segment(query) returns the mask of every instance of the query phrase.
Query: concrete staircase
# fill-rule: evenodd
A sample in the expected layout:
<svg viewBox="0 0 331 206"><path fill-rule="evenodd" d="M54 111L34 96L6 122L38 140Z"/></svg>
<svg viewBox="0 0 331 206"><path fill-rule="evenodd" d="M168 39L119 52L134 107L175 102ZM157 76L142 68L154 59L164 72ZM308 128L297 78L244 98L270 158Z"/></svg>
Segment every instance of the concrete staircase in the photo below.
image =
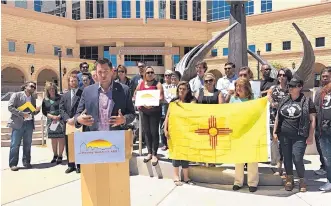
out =
<svg viewBox="0 0 331 206"><path fill-rule="evenodd" d="M11 135L12 129L7 127L7 121L1 121L1 147L9 147L11 142ZM32 140L32 145L42 145L43 141L42 139L43 135L42 126L42 120L36 120L35 123L35 129L33 133ZM44 144L46 144L46 136L44 139ZM22 143L21 144L22 146Z"/></svg>

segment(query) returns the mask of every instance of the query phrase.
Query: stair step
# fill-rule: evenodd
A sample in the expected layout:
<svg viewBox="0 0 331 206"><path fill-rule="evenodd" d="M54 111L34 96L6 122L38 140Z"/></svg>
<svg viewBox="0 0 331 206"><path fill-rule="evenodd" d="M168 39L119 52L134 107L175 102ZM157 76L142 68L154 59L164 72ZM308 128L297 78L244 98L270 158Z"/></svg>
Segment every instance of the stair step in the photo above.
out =
<svg viewBox="0 0 331 206"><path fill-rule="evenodd" d="M1 140L10 140L11 138L11 133L1 133ZM42 136L42 132L40 131L36 131L38 132L34 132L32 138L33 139L41 138Z"/></svg>
<svg viewBox="0 0 331 206"><path fill-rule="evenodd" d="M1 127L1 133L11 133L12 132L12 128L6 127ZM42 130L42 126L40 125L35 125L35 130L33 131L37 132L41 132Z"/></svg>
<svg viewBox="0 0 331 206"><path fill-rule="evenodd" d="M42 138L35 138L33 139L32 140L32 145L42 145ZM1 140L1 147L10 147L10 145L11 141L9 140ZM44 144L46 144L46 139L44 139ZM23 145L23 142L21 142L21 145Z"/></svg>

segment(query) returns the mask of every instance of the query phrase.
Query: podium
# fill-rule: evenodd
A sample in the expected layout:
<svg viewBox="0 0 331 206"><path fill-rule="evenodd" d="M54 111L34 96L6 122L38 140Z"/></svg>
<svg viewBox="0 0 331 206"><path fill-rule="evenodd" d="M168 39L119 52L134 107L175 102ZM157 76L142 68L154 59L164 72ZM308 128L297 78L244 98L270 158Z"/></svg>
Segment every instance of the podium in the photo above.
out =
<svg viewBox="0 0 331 206"><path fill-rule="evenodd" d="M82 206L130 206L130 184L129 163L132 153L132 131L127 129L124 133L125 143L125 162L117 163L84 164L81 164L81 184ZM74 132L80 132L75 129L69 127L74 127L67 124L68 131L67 133L68 137L69 161L75 161L74 140Z"/></svg>

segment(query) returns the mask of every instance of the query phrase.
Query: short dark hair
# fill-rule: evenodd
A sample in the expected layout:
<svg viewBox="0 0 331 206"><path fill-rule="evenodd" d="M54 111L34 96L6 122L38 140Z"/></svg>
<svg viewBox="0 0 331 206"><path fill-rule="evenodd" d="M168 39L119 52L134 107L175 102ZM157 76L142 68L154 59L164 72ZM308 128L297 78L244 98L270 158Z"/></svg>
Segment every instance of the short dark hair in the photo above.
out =
<svg viewBox="0 0 331 206"><path fill-rule="evenodd" d="M85 76L90 77L92 75L88 72L84 72L83 71L82 76Z"/></svg>
<svg viewBox="0 0 331 206"><path fill-rule="evenodd" d="M201 65L205 70L204 71L206 72L208 68L207 63L204 61L200 61L196 63L198 64L194 65L197 67Z"/></svg>
<svg viewBox="0 0 331 206"><path fill-rule="evenodd" d="M80 70L84 64L88 64L87 65L89 64L86 62L82 62L81 64L80 62L79 68L80 66Z"/></svg>
<svg viewBox="0 0 331 206"><path fill-rule="evenodd" d="M226 64L225 62L225 66L228 66L229 65L233 68L235 68L235 64L231 62L227 62Z"/></svg>
<svg viewBox="0 0 331 206"><path fill-rule="evenodd" d="M325 67L323 70L322 68L321 75L326 72L331 73L331 67Z"/></svg>
<svg viewBox="0 0 331 206"><path fill-rule="evenodd" d="M181 74L179 71L174 71L172 75L172 76L176 76L177 79L180 80L182 75Z"/></svg>
<svg viewBox="0 0 331 206"><path fill-rule="evenodd" d="M26 86L31 83L34 84L35 88L36 86L36 82L31 81L27 81L25 84L25 86Z"/></svg>
<svg viewBox="0 0 331 206"><path fill-rule="evenodd" d="M124 70L124 73L127 74L127 68L123 65L118 65L116 69L118 71L120 69Z"/></svg>
<svg viewBox="0 0 331 206"><path fill-rule="evenodd" d="M284 72L287 79L288 84L289 83L293 77L293 75L290 69L284 68L282 68L278 70L277 77L279 76L280 71L283 71ZM277 82L279 83L278 80Z"/></svg>
<svg viewBox="0 0 331 206"><path fill-rule="evenodd" d="M95 68L96 68L98 64L102 64L100 65L107 64L111 70L112 68L113 70L113 66L111 61L105 58L101 59L98 59L95 63Z"/></svg>

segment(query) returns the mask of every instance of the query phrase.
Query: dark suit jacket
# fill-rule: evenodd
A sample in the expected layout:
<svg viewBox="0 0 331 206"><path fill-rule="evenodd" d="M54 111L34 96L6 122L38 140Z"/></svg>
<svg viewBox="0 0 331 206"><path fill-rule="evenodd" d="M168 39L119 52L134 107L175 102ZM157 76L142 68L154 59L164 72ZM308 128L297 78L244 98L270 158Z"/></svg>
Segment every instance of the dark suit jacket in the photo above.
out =
<svg viewBox="0 0 331 206"><path fill-rule="evenodd" d="M60 114L65 123L67 120L73 117L76 113L79 103L81 96L83 91L80 89L78 89L73 100L74 102L75 103L71 104L71 90L70 90L66 93L62 95L60 103Z"/></svg>
<svg viewBox="0 0 331 206"><path fill-rule="evenodd" d="M86 114L92 116L94 120L94 124L90 127L86 126L83 126L83 131L98 131L99 117L99 83L97 83L84 88L79 104L75 117L76 126L78 129L81 125L77 122L77 118L85 109L87 110ZM111 116L118 116L118 110L120 109L126 120L126 124L130 124L135 118L135 112L133 104L132 99L131 93L128 86L115 82L113 82L112 98L115 104ZM122 126L112 127L110 125L110 130L119 130L124 128L122 124Z"/></svg>

